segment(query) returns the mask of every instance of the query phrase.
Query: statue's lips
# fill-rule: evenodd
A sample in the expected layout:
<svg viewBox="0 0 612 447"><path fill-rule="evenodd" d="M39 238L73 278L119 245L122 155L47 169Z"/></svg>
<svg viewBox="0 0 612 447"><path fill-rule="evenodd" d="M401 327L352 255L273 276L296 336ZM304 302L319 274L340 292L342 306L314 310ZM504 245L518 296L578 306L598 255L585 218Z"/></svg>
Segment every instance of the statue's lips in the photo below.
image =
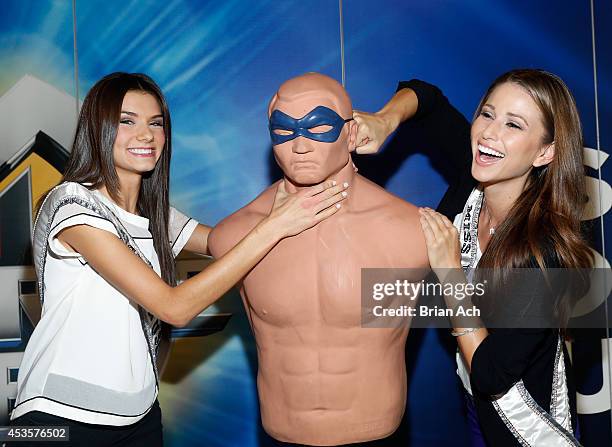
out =
<svg viewBox="0 0 612 447"><path fill-rule="evenodd" d="M312 161L295 161L291 164L297 169L303 169L314 168L318 167L318 164Z"/></svg>

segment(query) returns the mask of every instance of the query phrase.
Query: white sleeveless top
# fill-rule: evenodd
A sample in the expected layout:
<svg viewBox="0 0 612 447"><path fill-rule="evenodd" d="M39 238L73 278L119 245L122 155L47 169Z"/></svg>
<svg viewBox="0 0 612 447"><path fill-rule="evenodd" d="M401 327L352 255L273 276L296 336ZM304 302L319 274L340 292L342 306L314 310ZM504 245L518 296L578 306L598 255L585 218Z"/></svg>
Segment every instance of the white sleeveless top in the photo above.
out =
<svg viewBox="0 0 612 447"><path fill-rule="evenodd" d="M46 250L34 248L34 258L40 257L44 279L42 316L27 345L19 372L16 404L11 416L11 420L32 411L39 411L86 423L121 426L136 422L146 415L157 396L156 375L137 304L131 301L92 269L81 255L67 250L56 237L64 228L84 224L118 235L116 227L86 200L92 195L106 206L122 224L158 275L160 271L159 261L154 247L148 219L125 211L99 192L84 191L84 187L75 183L65 183L55 188L40 213L50 213L47 229L35 227L35 238L49 234L39 248L46 244ZM171 208L169 230L174 256L178 255L197 225L196 221ZM57 209L48 209L54 202Z"/></svg>

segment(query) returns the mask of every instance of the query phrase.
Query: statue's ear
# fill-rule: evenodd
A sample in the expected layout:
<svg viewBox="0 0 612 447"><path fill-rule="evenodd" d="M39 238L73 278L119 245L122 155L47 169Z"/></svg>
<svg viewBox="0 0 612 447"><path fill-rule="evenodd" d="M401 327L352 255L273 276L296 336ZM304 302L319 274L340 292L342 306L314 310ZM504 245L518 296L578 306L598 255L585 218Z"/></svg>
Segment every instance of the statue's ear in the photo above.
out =
<svg viewBox="0 0 612 447"><path fill-rule="evenodd" d="M269 102L268 109L268 116L269 118L277 102L278 98L278 93L275 93Z"/></svg>

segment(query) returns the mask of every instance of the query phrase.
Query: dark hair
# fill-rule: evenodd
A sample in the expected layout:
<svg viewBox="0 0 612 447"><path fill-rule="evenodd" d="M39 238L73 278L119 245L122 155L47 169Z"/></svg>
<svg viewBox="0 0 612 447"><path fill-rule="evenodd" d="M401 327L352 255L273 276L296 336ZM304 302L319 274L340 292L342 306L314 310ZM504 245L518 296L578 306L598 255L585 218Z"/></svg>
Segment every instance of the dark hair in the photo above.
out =
<svg viewBox="0 0 612 447"><path fill-rule="evenodd" d="M512 207L503 223L496 230L479 263L479 267L498 269L502 278L512 268L529 266L534 258L538 267L543 270L547 267L545 261L552 253L558 261L558 267L569 268L590 268L593 260L592 253L583 236L581 229L581 219L587 199L583 154L583 145L581 123L573 96L561 78L542 70L532 69L520 69L507 72L496 79L487 90L475 112L477 117L490 94L499 86L506 83L513 83L524 89L532 98L540 111L544 129L543 144L554 143L555 151L553 160L548 164L531 170L523 191ZM573 302L560 303L560 320L563 324L569 317ZM571 297L576 301L581 295Z"/></svg>
<svg viewBox="0 0 612 447"><path fill-rule="evenodd" d="M121 108L124 97L128 91L139 91L148 93L155 97L161 108L165 138L165 143L161 156L153 170L143 176L140 192L137 203L137 210L140 215L149 219L155 250L159 258L162 277L168 284L175 285L175 266L168 235L169 209L169 171L171 155L171 125L169 109L160 88L151 78L144 74L116 72L104 77L93 86L85 98L80 113L72 149L62 181L84 183L92 190L104 186L114 201L119 202L119 181L114 164L113 149L119 123Z"/></svg>

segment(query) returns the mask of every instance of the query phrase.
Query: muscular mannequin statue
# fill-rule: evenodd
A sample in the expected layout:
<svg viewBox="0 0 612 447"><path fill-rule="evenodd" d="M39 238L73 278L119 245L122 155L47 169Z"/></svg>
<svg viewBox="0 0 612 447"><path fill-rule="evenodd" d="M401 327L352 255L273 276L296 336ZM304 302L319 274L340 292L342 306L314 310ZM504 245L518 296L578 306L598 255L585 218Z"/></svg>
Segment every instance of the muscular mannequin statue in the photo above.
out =
<svg viewBox="0 0 612 447"><path fill-rule="evenodd" d="M404 354L408 327L384 328L361 328L360 269L369 267L426 268L429 263L416 207L394 196L355 172L350 154L355 148L356 123L350 120L352 109L350 98L338 82L322 74L310 73L286 81L270 101L270 131L276 160L284 173L282 181L289 192L330 179L349 186L347 198L334 216L297 236L284 239L242 280L241 293L256 340L259 365L257 381L263 427L273 438L285 442L323 446L369 441L384 438L394 432L400 423L405 408L407 387ZM271 208L278 183L271 186L249 204L219 223L209 236L209 246L214 257L222 256L265 216Z"/></svg>

